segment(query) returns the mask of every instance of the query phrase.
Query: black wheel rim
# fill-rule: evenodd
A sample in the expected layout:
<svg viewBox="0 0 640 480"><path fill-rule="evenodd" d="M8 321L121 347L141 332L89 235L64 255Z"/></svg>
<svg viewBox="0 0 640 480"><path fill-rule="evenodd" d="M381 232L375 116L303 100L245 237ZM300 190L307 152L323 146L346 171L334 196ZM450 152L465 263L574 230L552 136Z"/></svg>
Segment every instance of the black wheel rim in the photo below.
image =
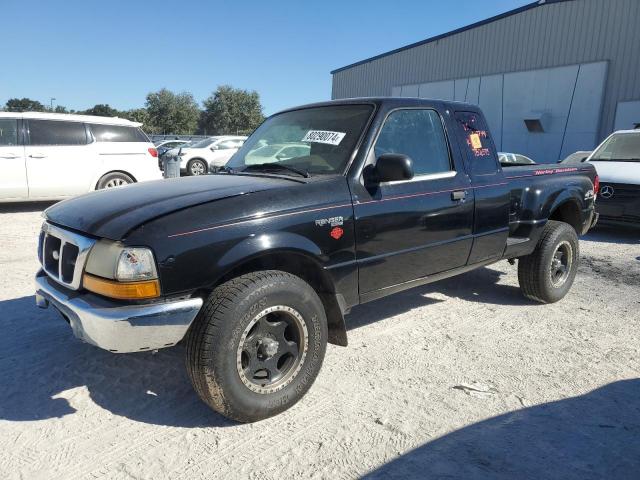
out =
<svg viewBox="0 0 640 480"><path fill-rule="evenodd" d="M268 308L257 314L247 326L242 335L238 346L236 362L239 375L243 383L251 390L257 393L266 394L275 392L285 387L294 380L304 364L308 347L308 333L305 321L299 312L291 307L279 305Z"/></svg>
<svg viewBox="0 0 640 480"><path fill-rule="evenodd" d="M571 244L567 241L562 241L556 248L552 257L550 272L550 279L553 286L557 288L562 286L566 281L569 276L571 270L573 259L573 250Z"/></svg>

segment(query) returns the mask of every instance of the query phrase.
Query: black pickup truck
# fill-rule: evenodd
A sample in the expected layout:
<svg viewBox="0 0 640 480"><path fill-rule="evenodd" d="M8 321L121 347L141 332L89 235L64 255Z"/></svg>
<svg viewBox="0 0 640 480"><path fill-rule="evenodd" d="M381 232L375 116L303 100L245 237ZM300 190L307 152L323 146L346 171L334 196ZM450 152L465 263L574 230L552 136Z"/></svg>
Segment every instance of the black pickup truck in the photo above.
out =
<svg viewBox="0 0 640 480"><path fill-rule="evenodd" d="M185 343L187 371L200 398L218 412L240 421L257 421L287 409L309 390L323 362L327 342L347 346L345 316L353 306L506 259L518 262L518 276L523 294L542 303L562 300L574 281L579 257L579 239L596 221L594 206L599 181L591 164L567 167L536 165L501 167L481 110L468 104L401 98L364 98L315 104L291 109L269 117L251 136L220 172L209 176L158 181L95 192L56 204L46 210L38 250L42 268L36 275L37 305L53 305L67 320L78 338L113 352L138 352Z"/></svg>

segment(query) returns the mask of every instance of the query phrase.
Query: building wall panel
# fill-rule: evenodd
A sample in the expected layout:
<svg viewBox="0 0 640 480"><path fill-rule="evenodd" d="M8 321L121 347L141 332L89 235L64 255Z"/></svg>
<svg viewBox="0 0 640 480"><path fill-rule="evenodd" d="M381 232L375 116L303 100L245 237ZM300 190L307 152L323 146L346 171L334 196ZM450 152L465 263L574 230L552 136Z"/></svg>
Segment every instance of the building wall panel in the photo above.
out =
<svg viewBox="0 0 640 480"><path fill-rule="evenodd" d="M581 0L553 1L483 25L337 71L333 75L332 98L341 98L361 96L397 94L397 86L426 84L517 72L607 61L606 88L600 105L591 106L598 109L598 127L595 143L613 131L618 102L640 101L640 0ZM564 137L562 152L584 141L588 138L587 132L580 130ZM473 81L469 80L467 95L472 101L474 88ZM577 112L570 120L569 125L578 116ZM587 81L579 77L580 86ZM585 108L573 106L584 113ZM455 99L460 98L454 90Z"/></svg>

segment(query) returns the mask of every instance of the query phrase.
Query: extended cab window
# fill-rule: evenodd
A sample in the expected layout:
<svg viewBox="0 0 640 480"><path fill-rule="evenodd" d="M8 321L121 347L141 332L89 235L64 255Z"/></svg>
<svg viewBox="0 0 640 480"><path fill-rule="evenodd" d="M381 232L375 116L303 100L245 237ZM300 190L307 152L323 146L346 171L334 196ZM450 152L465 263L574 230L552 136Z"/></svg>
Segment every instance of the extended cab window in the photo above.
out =
<svg viewBox="0 0 640 480"><path fill-rule="evenodd" d="M388 116L376 142L374 151L376 158L385 153L394 153L407 155L412 159L415 176L442 173L451 171L451 165L446 137L439 114L435 111L430 109L408 109L395 111Z"/></svg>
<svg viewBox="0 0 640 480"><path fill-rule="evenodd" d="M495 174L498 170L498 165L495 147L490 136L485 122L482 116L474 112L456 112L455 116L463 142L466 144L466 154L471 171L475 175L482 175Z"/></svg>
<svg viewBox="0 0 640 480"><path fill-rule="evenodd" d="M29 120L29 128L30 144L42 146L49 145L84 145L88 143L85 127L84 123L65 121L37 120Z"/></svg>
<svg viewBox="0 0 640 480"><path fill-rule="evenodd" d="M134 127L110 125L90 124L90 128L97 142L147 142L149 141L145 134L138 128Z"/></svg>
<svg viewBox="0 0 640 480"><path fill-rule="evenodd" d="M0 119L0 146L14 146L18 144L18 140L17 119Z"/></svg>

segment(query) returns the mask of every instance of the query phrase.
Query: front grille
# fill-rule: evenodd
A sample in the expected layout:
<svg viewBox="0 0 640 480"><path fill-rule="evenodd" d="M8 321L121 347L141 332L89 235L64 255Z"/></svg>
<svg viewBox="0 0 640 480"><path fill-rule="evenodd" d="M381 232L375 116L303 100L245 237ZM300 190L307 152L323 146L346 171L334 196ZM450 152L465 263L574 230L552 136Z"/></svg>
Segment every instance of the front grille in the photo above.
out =
<svg viewBox="0 0 640 480"><path fill-rule="evenodd" d="M95 240L58 227L45 222L40 235L38 256L43 269L50 278L67 287L76 290L81 287L81 281L86 259L91 247L95 244Z"/></svg>
<svg viewBox="0 0 640 480"><path fill-rule="evenodd" d="M626 184L609 183L603 182L600 186L601 193L605 187L611 187L613 190L613 196L610 198L625 199L631 199L633 200L640 199L640 185ZM599 198L607 198L600 195Z"/></svg>

